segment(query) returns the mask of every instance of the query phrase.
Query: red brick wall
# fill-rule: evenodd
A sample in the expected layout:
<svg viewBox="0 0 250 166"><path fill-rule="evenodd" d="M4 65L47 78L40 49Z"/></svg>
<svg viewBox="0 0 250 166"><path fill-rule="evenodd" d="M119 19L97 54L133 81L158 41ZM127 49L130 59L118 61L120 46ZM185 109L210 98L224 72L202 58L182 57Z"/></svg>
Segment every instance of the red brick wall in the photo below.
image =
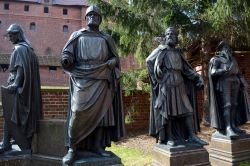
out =
<svg viewBox="0 0 250 166"><path fill-rule="evenodd" d="M43 4L27 3L22 2L6 1L0 1L0 19L1 23L0 28L0 44L0 53L10 53L12 50L12 44L8 40L4 39L3 35L6 34L6 29L13 23L17 23L21 25L28 39L32 44L38 56L39 55L45 55L47 54L46 50L50 47L52 50L52 55L58 56L69 37L71 33L85 26L85 22L83 13L85 13L86 7L76 6L68 6L50 5L48 14L43 12L44 6ZM30 27L30 23L33 22L36 24L36 30L31 32ZM9 10L3 10L3 4L7 2L9 3ZM69 29L68 33L63 33L63 25L67 25ZM68 15L62 15L63 8L68 8ZM29 5L29 11L27 12L24 11L24 5Z"/></svg>
<svg viewBox="0 0 250 166"><path fill-rule="evenodd" d="M68 103L68 88L63 88L65 89L44 89L43 88L42 93L43 113L44 119L66 119L67 115Z"/></svg>
<svg viewBox="0 0 250 166"><path fill-rule="evenodd" d="M126 129L130 131L133 130L137 130L141 129L144 130L148 128L149 110L149 104L150 106L149 99L149 94L138 91L139 92L135 92L129 96L123 96L124 110L124 114L127 118L129 115L130 122L126 124ZM46 119L66 119L67 115L68 103L68 88L64 87L65 88L48 88L44 87L46 88L42 88L43 118ZM0 138L2 138L3 128L3 121L4 121L2 116L0 116Z"/></svg>

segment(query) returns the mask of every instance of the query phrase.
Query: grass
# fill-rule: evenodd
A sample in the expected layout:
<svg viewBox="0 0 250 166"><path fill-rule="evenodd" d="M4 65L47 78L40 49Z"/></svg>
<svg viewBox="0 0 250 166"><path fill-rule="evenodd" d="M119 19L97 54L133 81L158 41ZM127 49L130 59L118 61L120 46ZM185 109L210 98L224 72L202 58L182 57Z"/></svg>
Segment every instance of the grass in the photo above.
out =
<svg viewBox="0 0 250 166"><path fill-rule="evenodd" d="M124 166L150 166L152 162L152 156L151 154L147 154L142 151L142 150L134 148L130 148L122 146L117 146L119 145L112 144L112 147L106 149L106 150L111 151L117 155L117 156L121 158L122 164L124 164Z"/></svg>
<svg viewBox="0 0 250 166"><path fill-rule="evenodd" d="M245 163L241 163L240 166L250 166L250 162L243 162Z"/></svg>

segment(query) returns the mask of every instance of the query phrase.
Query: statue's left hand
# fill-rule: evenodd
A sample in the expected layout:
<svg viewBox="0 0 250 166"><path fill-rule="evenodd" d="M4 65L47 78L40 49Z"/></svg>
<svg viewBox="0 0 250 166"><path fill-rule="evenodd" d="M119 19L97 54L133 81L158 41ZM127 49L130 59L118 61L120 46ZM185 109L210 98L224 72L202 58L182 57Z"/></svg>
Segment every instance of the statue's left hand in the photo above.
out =
<svg viewBox="0 0 250 166"><path fill-rule="evenodd" d="M117 59L113 58L109 60L108 59L107 65L108 63L109 68L112 69L116 66L116 60Z"/></svg>
<svg viewBox="0 0 250 166"><path fill-rule="evenodd" d="M12 85L8 85L7 88L10 92L11 93L15 93L17 90L18 86L15 84L10 84Z"/></svg>
<svg viewBox="0 0 250 166"><path fill-rule="evenodd" d="M196 81L196 87L201 88L201 90L204 86L204 81L202 77L200 76L199 76Z"/></svg>

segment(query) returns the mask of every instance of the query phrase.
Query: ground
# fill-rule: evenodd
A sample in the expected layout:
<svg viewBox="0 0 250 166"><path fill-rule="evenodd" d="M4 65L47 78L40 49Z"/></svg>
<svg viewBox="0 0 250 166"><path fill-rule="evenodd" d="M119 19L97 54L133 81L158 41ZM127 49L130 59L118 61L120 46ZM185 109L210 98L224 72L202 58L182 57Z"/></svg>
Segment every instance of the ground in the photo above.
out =
<svg viewBox="0 0 250 166"><path fill-rule="evenodd" d="M144 153L151 154L153 150L153 147L156 142L155 138L152 137L147 134L147 131L139 131L135 132L131 132L127 134L127 136L120 141L116 143L117 146L121 146L126 147L139 149L143 151ZM201 125L201 132L197 134L201 139L209 143L211 138L212 133L216 132L215 131L215 129L213 129L207 126ZM245 129L247 133L250 133L250 122L247 123L240 128ZM209 145L208 145L204 147L209 149Z"/></svg>

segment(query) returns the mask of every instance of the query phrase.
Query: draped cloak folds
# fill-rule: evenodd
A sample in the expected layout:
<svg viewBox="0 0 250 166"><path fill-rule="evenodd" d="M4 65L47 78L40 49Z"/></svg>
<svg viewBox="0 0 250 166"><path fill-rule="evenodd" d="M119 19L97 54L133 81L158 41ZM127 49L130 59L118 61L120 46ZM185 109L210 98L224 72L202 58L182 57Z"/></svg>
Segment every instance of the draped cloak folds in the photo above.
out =
<svg viewBox="0 0 250 166"><path fill-rule="evenodd" d="M175 99L171 99L168 101L167 97L159 97L162 96L168 96L167 92L168 93L172 93L170 88L164 87L167 82L168 82L168 78L161 82L157 77L156 71L159 66L159 59L167 55L168 45L159 45L147 58L146 63L147 61L147 66L151 85L152 89L151 90L150 119L149 130L149 134L157 138L160 130L167 126L168 119L172 119L176 123L176 127L174 132L177 132L177 135L183 138L187 138L187 132L185 128L179 120L178 122L178 115L170 117L168 116L172 110L164 110L167 109L171 108L167 106L159 108L157 105L161 105L159 100L165 100L165 105L169 105L169 101L178 99L178 97ZM176 49L177 56L180 56L182 64L186 68L181 71L181 77L183 77L184 87L188 97L188 99L191 105L191 112L188 113L192 115L191 118L193 117L193 124L195 132L199 131L198 114L196 110L196 96L195 91L194 80L197 74L188 63L182 56L181 50ZM162 84L164 88L165 93L162 91ZM177 90L174 93L178 91L178 85L176 86ZM181 95L179 99L183 98ZM169 63L166 60L165 63ZM174 101L177 103L179 101ZM163 73L164 75L164 70Z"/></svg>
<svg viewBox="0 0 250 166"><path fill-rule="evenodd" d="M63 49L61 61L63 61L63 58L70 59L73 61L71 68L67 68L63 66L65 71L69 74L70 78L69 103L68 117L67 121L66 146L76 145L80 143L88 136L99 126L105 126L109 128L111 135L109 139L112 141L118 141L124 134L124 123L121 87L119 82L120 74L119 58L116 52L114 42L112 38L106 34L90 32L84 29L82 29L73 33ZM115 58L118 63L113 69L109 69L108 60Z"/></svg>
<svg viewBox="0 0 250 166"><path fill-rule="evenodd" d="M23 69L24 77L22 86L18 88L15 93L10 93L9 90L2 86L2 99L3 111L6 124L10 133L14 138L19 146L25 141L19 139L32 138L33 134L37 131L37 122L42 116L42 110L40 84L39 66L37 58L33 50L30 45L25 42L21 42L16 44L13 50L13 52L10 58L10 64L9 68L10 74L8 80L8 85L11 85L15 80L18 66ZM24 145L20 148L29 148Z"/></svg>
<svg viewBox="0 0 250 166"><path fill-rule="evenodd" d="M215 128L221 130L225 129L225 125L222 106L220 104L219 94L220 92L218 89L222 76L212 76L211 73L213 66L214 68L215 62L221 64L221 65L234 66L230 68L236 68L238 71L239 69L236 61L233 56L231 61L225 57L227 56L216 55L210 60L208 72L209 84L208 89L209 87L208 93L209 91L209 99L210 121L210 125ZM247 84L245 80L239 72L236 74L239 79L240 83L240 88L238 97L238 106L236 109L236 115L235 120L236 126L239 126L244 124L248 121L250 113L250 106L248 94L247 89Z"/></svg>

